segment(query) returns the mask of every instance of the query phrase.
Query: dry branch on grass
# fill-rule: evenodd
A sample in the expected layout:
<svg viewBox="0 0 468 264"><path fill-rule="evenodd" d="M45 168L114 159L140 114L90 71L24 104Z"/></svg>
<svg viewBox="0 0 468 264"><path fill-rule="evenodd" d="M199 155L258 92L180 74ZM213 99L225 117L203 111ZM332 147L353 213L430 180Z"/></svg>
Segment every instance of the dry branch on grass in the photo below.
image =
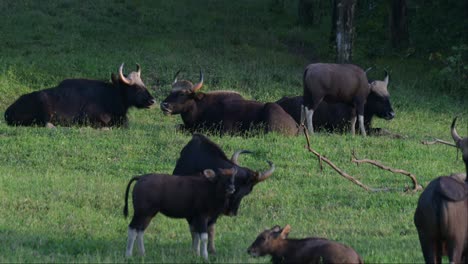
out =
<svg viewBox="0 0 468 264"><path fill-rule="evenodd" d="M411 190L412 192L416 192L423 189L421 185L419 185L417 181L416 176L404 170L399 169L395 169L384 165L377 161L368 159L358 159L355 154L354 149L352 152L352 156L353 156L351 161L358 164L363 163L368 163L385 170L389 171L393 173L399 173L407 176L412 179L413 187Z"/></svg>
<svg viewBox="0 0 468 264"><path fill-rule="evenodd" d="M320 164L320 168L322 171L322 161L326 163L342 176L367 191L373 192L388 191L391 189L389 188L372 188L364 184L352 176L343 171L327 158L323 156L315 150L310 147L310 141L307 130L304 125L301 125L307 142L306 148L310 152L317 156ZM413 183L413 187L412 191L415 192L419 190L422 190L422 186L417 183L416 177L412 174L403 170L395 169L385 166L375 161L371 160L359 160L355 159L354 150L353 152L353 157L354 157L352 161L358 163L370 163L380 168L396 173L400 173L404 174L408 176L412 179Z"/></svg>
<svg viewBox="0 0 468 264"><path fill-rule="evenodd" d="M436 138L432 141L422 141L421 143L424 145L431 145L439 143L442 144L448 145L454 147L455 147L457 146L453 143L439 139Z"/></svg>

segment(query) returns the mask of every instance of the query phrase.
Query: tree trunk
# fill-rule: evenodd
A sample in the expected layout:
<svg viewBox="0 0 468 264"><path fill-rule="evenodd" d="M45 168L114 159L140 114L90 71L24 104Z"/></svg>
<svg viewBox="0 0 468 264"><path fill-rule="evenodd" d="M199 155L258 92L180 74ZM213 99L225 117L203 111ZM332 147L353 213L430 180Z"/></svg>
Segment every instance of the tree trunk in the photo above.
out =
<svg viewBox="0 0 468 264"><path fill-rule="evenodd" d="M333 3L332 26L332 39L334 36L334 42L336 49L336 63L347 63L351 61L352 55L352 51L354 36L354 29L353 22L355 6L357 0L334 0Z"/></svg>
<svg viewBox="0 0 468 264"><path fill-rule="evenodd" d="M392 47L395 48L402 48L407 47L409 38L408 26L407 17L407 9L406 0L391 0L391 9L389 25L390 24L391 39Z"/></svg>

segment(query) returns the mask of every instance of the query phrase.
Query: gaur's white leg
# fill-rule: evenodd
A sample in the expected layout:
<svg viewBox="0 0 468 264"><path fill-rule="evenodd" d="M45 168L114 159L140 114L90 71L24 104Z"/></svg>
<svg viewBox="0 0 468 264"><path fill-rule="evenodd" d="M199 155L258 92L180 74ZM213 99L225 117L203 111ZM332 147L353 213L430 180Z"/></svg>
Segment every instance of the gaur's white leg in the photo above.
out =
<svg viewBox="0 0 468 264"><path fill-rule="evenodd" d="M194 239L192 243L192 247L194 251L195 251L197 255L200 255L200 233L193 232L195 233L193 233L194 235Z"/></svg>
<svg viewBox="0 0 468 264"><path fill-rule="evenodd" d="M301 112L300 121L300 125L306 125L304 121L305 121L306 112L305 114L305 112L306 110L304 105L301 105Z"/></svg>
<svg viewBox="0 0 468 264"><path fill-rule="evenodd" d="M202 255L205 260L208 261L208 252L207 248L208 240L208 233L202 233L200 234L202 245Z"/></svg>
<svg viewBox="0 0 468 264"><path fill-rule="evenodd" d="M354 137L355 133L355 127L357 119L357 117L356 116L352 116L351 119L351 133Z"/></svg>
<svg viewBox="0 0 468 264"><path fill-rule="evenodd" d="M364 119L363 115L358 115L358 120L361 133L364 136L366 136L366 133L364 125Z"/></svg>
<svg viewBox="0 0 468 264"><path fill-rule="evenodd" d="M309 109L306 107L305 106L305 110L307 122L307 126L310 134L314 134L313 121L312 123L313 118L314 110Z"/></svg>
<svg viewBox="0 0 468 264"><path fill-rule="evenodd" d="M138 231L137 234L137 243L139 251L140 256L144 256L145 254L144 242L143 239L144 231Z"/></svg>
<svg viewBox="0 0 468 264"><path fill-rule="evenodd" d="M136 229L133 229L129 227L128 230L127 248L126 249L126 257L131 257L132 255L133 247L135 239L137 235L137 233Z"/></svg>
<svg viewBox="0 0 468 264"><path fill-rule="evenodd" d="M197 251L196 248L197 247L196 244L197 233L194 230L193 226L191 225L189 225L190 233L191 233L192 243L192 249L195 251Z"/></svg>
<svg viewBox="0 0 468 264"><path fill-rule="evenodd" d="M52 123L48 122L47 122L45 126L46 127L51 129L55 129L56 128Z"/></svg>

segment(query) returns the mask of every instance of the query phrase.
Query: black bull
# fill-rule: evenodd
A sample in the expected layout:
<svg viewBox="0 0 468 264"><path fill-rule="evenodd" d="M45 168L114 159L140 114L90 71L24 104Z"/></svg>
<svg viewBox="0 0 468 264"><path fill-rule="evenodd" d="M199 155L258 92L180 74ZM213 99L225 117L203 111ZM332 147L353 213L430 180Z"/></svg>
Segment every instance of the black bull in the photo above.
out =
<svg viewBox="0 0 468 264"><path fill-rule="evenodd" d="M112 74L112 82L107 82L95 80L79 79L68 79L63 81L56 87L42 90L23 95L16 100L5 112L5 119L8 125L34 126L33 125L52 127L55 125L67 126L72 125L90 125L94 127L103 127L122 126L127 124L127 112L130 107L145 108L149 108L155 101L146 88L140 77L141 71L137 63L137 72L132 72L126 77L122 74L123 68L123 63L120 67L118 76Z"/></svg>
<svg viewBox="0 0 468 264"><path fill-rule="evenodd" d="M242 198L250 193L255 185L271 176L275 168L270 161L270 169L264 172L257 172L250 169L238 165L237 161L238 155L249 151L237 151L232 157L230 161L219 146L201 134L194 134L192 138L189 142L182 150L173 173L175 175L182 175L201 174L206 169L215 169L219 168L224 169L237 168L236 181L236 190L229 199L228 204L223 213L226 215L236 215ZM209 252L215 253L214 238L214 226L217 219L211 219L208 229L209 241Z"/></svg>

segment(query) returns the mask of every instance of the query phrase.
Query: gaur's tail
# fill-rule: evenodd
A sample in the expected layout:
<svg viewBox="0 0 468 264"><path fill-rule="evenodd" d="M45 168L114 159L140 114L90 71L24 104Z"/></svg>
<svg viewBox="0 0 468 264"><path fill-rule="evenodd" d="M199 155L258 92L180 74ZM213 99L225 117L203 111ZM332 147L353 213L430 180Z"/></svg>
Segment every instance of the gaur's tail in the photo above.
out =
<svg viewBox="0 0 468 264"><path fill-rule="evenodd" d="M125 217L128 217L128 199L129 191L130 187L133 182L138 180L141 177L139 176L134 176L129 182L126 189L125 196L125 202L123 210L123 213Z"/></svg>

